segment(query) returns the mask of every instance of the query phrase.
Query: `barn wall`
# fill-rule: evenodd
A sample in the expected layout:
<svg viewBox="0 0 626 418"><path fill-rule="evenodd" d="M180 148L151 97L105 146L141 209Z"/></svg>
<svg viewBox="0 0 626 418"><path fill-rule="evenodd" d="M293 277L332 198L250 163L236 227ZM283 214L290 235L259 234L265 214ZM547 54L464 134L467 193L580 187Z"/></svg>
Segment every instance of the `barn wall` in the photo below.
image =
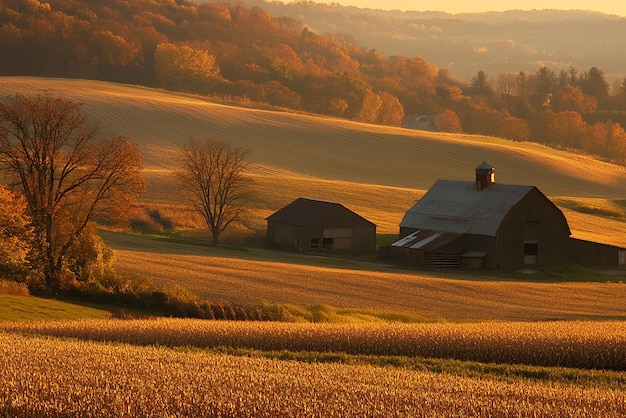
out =
<svg viewBox="0 0 626 418"><path fill-rule="evenodd" d="M376 226L358 215L342 206L338 206L325 214L318 220L322 238L333 238L334 244L333 249L360 251L376 251Z"/></svg>
<svg viewBox="0 0 626 418"><path fill-rule="evenodd" d="M624 255L625 249L609 245L572 238L569 239L570 258L570 262L581 265L606 266L619 266L624 264ZM621 252L622 257L619 256Z"/></svg>
<svg viewBox="0 0 626 418"><path fill-rule="evenodd" d="M560 210L554 205L537 189L533 189L517 204L511 210L504 219L496 236L495 252L493 258L495 266L507 266L522 265L529 261L524 256L525 243L536 243L538 249L535 262L545 264L564 264L568 262L568 241L570 232L565 218Z"/></svg>
<svg viewBox="0 0 626 418"><path fill-rule="evenodd" d="M360 251L376 251L376 226L358 215L341 206L337 206L306 225L298 226L268 221L267 231L267 245L283 249L308 250L320 250L324 249L325 238L333 243L332 249Z"/></svg>
<svg viewBox="0 0 626 418"><path fill-rule="evenodd" d="M297 226L274 222L268 222L267 233L267 246L283 249L302 250L304 244L308 245L308 241L306 239L304 228Z"/></svg>

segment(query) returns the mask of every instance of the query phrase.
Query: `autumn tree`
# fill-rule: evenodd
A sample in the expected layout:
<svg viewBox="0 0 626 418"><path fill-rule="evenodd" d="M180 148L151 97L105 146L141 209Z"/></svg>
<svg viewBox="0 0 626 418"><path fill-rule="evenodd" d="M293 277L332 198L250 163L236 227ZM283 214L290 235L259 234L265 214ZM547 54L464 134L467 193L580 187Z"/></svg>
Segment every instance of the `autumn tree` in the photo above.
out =
<svg viewBox="0 0 626 418"><path fill-rule="evenodd" d="M243 222L244 209L242 204L247 196L250 185L250 180L246 173L249 163L247 159L248 153L247 149L224 142L206 139L202 141L192 141L181 149L182 168L179 173L182 188L186 193L192 206L204 219L212 235L212 239L214 246L218 244L220 234L231 224Z"/></svg>
<svg viewBox="0 0 626 418"><path fill-rule="evenodd" d="M462 125L460 119L454 111L448 109L444 109L438 116L436 125L440 132L458 133L462 133Z"/></svg>
<svg viewBox="0 0 626 418"><path fill-rule="evenodd" d="M68 257L74 246L78 244L95 219L119 219L127 213L130 206L145 186L141 176L141 161L138 149L127 138L117 137L100 140L98 128L87 121L81 113L82 104L59 97L48 95L28 96L17 94L0 103L0 166L8 182L23 194L33 228L35 261L41 269L47 291L58 292L67 281L73 282L77 279L68 268Z"/></svg>
<svg viewBox="0 0 626 418"><path fill-rule="evenodd" d="M155 71L158 85L167 89L206 93L209 86L214 82L220 79L220 70L213 55L204 50L196 49L188 45L183 44L179 45L171 43L162 43L157 46L154 57L155 65Z"/></svg>
<svg viewBox="0 0 626 418"><path fill-rule="evenodd" d="M30 220L26 213L26 202L24 198L12 192L4 185L0 185L0 278L5 278L17 281L23 281L28 270L28 256L30 252L32 243L32 235L30 226Z"/></svg>

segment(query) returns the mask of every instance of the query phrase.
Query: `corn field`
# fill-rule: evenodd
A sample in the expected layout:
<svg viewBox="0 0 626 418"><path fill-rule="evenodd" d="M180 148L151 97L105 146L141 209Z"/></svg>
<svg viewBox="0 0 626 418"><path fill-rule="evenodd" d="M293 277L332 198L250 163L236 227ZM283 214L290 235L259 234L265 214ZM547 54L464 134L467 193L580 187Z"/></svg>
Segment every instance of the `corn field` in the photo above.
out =
<svg viewBox="0 0 626 418"><path fill-rule="evenodd" d="M421 324L318 324L304 323L300 324L232 321L209 321L186 319L163 319L144 320L90 320L57 322L49 321L0 324L0 330L105 342L117 342L138 345L151 345L206 348L223 347L245 348L267 351L285 350L292 351L337 352L352 354L444 358L491 363L522 364L540 366L626 371L626 322L594 322L588 321L445 323Z"/></svg>
<svg viewBox="0 0 626 418"><path fill-rule="evenodd" d="M390 368L333 364L314 364L214 354L200 350L178 350L162 347L97 342L0 332L0 416L11 417L363 417L478 417L618 417L626 415L626 392L619 390L586 388L570 385L524 381L512 383L487 379L476 379ZM132 327L121 326L120 332L133 331ZM150 331L146 324L136 330ZM193 334L189 328L178 332Z"/></svg>

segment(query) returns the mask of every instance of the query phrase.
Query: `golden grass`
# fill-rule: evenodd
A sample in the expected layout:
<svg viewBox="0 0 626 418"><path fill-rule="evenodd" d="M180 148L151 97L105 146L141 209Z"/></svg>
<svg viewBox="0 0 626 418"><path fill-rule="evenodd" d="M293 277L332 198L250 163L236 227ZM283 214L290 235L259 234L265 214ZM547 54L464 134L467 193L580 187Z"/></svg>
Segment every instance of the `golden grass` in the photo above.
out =
<svg viewBox="0 0 626 418"><path fill-rule="evenodd" d="M504 381L486 378L478 379L443 373L437 374L402 369L334 364L315 364L231 356L191 350L179 351L161 347L112 344L31 336L0 332L0 414L4 416L80 416L89 417L146 416L242 416L268 417L289 416L349 417L372 416L501 416L569 417L590 416L617 417L626 414L625 391L616 389L586 388L575 385L527 380ZM175 322L169 332L175 341L184 331L198 328L198 323ZM130 330L129 323L111 321L97 324L96 329L112 326L120 336ZM131 330L136 337L150 336L164 321ZM295 329L290 341L297 342L302 335L302 329ZM240 325L224 324L226 332L231 332ZM259 335L255 327L247 327L255 335ZM267 332L260 338L268 340ZM325 342L333 340L326 334ZM197 337L187 331L187 337ZM272 329L277 324L266 324ZM395 335L387 340L393 343Z"/></svg>
<svg viewBox="0 0 626 418"><path fill-rule="evenodd" d="M248 322L208 321L207 320L171 319L114 321L97 319L74 321L47 321L0 324L0 330L104 342L118 342L144 346L163 345L170 347L216 348L227 347L265 351L277 351L330 353L344 353L352 355L440 358L498 364L519 364L549 367L626 371L626 322L592 321L444 323L414 324L386 323L318 324L304 323Z"/></svg>
<svg viewBox="0 0 626 418"><path fill-rule="evenodd" d="M86 102L85 112L102 126L104 132L124 135L139 145L148 169L171 169L175 162L175 154L180 145L193 138L214 137L248 148L253 163L283 173L293 173L300 177L310 177L349 182L426 190L439 178L473 180L473 168L485 159L497 168L497 180L504 183L537 185L546 195L620 198L626 194L626 169L575 154L553 150L536 144L520 143L489 137L428 133L398 128L376 126L333 119L225 106L207 101L199 97L176 94L151 89L93 81L10 77L2 77L0 85L0 94L49 92L62 94L71 99Z"/></svg>
<svg viewBox="0 0 626 418"><path fill-rule="evenodd" d="M151 278L156 283L166 287L180 285L205 298L216 301L223 300L246 305L268 302L286 303L304 306L327 304L340 307L405 312L432 319L471 320L621 319L625 319L626 285L615 283L534 283L532 275L519 275L520 281L500 280L474 273L433 273L405 271L373 264L356 265L346 260L344 267L324 266L322 262L284 254L280 260L271 261L264 252L218 253L210 255L211 247L189 245L109 233L104 236L116 249L116 264L119 269ZM618 280L623 278L607 276L597 273L608 280ZM315 263L318 265L306 265L301 263Z"/></svg>

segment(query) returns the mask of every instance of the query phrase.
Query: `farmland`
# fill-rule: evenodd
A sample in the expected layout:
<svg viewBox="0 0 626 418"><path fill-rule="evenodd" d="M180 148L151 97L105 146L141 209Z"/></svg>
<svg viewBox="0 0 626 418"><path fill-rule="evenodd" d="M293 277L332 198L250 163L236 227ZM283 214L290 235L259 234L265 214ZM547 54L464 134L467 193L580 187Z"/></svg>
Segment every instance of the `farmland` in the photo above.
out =
<svg viewBox="0 0 626 418"><path fill-rule="evenodd" d="M601 331L594 323L473 325L383 326L360 326L223 323L181 320L105 321L17 324L0 325L0 359L4 363L0 375L0 404L3 413L15 416L294 416L509 416L513 413L523 416L622 416L626 411L623 373L569 371L561 374L575 376L574 381L557 383L537 378L560 374L559 369L517 369L534 378L493 375L476 379L450 372L433 372L401 367L346 364L336 360L324 363L269 359L256 355L233 356L205 349L212 345L274 349L347 351L365 353L415 354L416 347L459 350L463 339L468 343L465 354L505 356L517 338L536 345L534 353L523 349L518 350L539 358L552 349L562 350L564 358L576 358L591 366L594 358L612 358L623 365L625 334L622 324L604 324ZM478 338L477 327L490 331L484 338ZM400 364L401 357L388 357L390 364ZM555 331L566 331L559 338L548 337ZM589 378L594 384L580 384Z"/></svg>
<svg viewBox="0 0 626 418"><path fill-rule="evenodd" d="M626 171L621 167L562 151L495 138L426 133L307 116L232 107L195 97L102 82L9 77L0 79L0 95L47 91L85 102L85 112L100 124L105 133L126 135L141 147L149 187L140 204L172 219L181 229L176 239L102 231L102 236L116 251L116 268L126 273L149 278L160 286L181 285L203 298L252 305L268 302L306 307L326 304L343 308L416 315L428 324L375 323L366 315L350 324L301 324L214 322L183 320L112 320L0 322L0 416L311 416L622 416L626 415L624 273L559 269L477 273L405 270L384 264L375 258L341 259L275 253L259 248L214 248L186 238L202 235L197 222L181 205L174 177L177 148L191 138L212 137L251 149L252 177L257 191L248 208L250 234L263 231L265 217L299 196L338 201L377 224L379 234L396 234L401 215L439 178L472 179L474 166L485 160L497 167L497 182L536 185L557 203L569 220L574 237L626 246L623 199L626 194Z"/></svg>

